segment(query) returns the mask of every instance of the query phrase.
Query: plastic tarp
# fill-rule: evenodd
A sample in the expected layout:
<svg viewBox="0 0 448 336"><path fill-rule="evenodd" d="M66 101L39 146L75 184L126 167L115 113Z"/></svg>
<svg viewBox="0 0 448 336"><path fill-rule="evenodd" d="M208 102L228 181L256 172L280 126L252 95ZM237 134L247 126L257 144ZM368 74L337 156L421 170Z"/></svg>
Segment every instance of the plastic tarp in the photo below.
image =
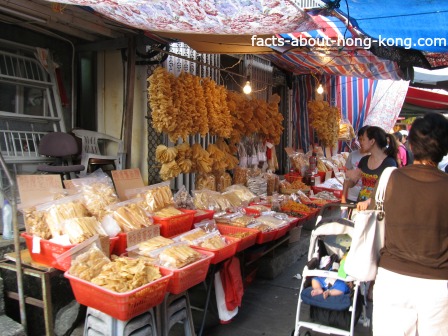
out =
<svg viewBox="0 0 448 336"><path fill-rule="evenodd" d="M89 6L97 12L122 23L140 29L149 31L218 34L270 34L274 32L317 29L315 23L303 9L288 0L255 0L251 1L241 0L223 0L219 1L201 0L195 1L173 0L164 1L156 0L152 1L136 0L58 0L53 2L84 6Z"/></svg>
<svg viewBox="0 0 448 336"><path fill-rule="evenodd" d="M337 10L350 20L352 24L365 34L379 41L386 42L390 41L391 44L405 48L433 52L448 52L447 35L448 37L448 2L444 1L433 1L411 0L406 1L398 0L379 1L365 0L346 0L346 2L341 2L340 6ZM324 0L327 4L335 1L330 1ZM439 38L443 38L440 40L435 40ZM343 25L341 22L341 29Z"/></svg>
<svg viewBox="0 0 448 336"><path fill-rule="evenodd" d="M443 90L430 90L422 89L411 87L409 87L405 100L405 102L411 104L422 107L432 109L448 109L448 93Z"/></svg>
<svg viewBox="0 0 448 336"><path fill-rule="evenodd" d="M399 115L404 102L409 85L409 81L397 81L383 80L378 82L371 104L370 109L364 122L365 125L377 126L382 128L387 132L392 130Z"/></svg>
<svg viewBox="0 0 448 336"><path fill-rule="evenodd" d="M315 15L313 19L320 29L282 34L276 34L283 46L272 47L278 53L265 55L263 57L270 60L278 66L294 74L324 73L337 76L345 76L375 79L385 79L398 80L402 78L401 71L396 62L376 56L369 49L370 40L365 40L365 36L355 29L344 25L340 17Z"/></svg>

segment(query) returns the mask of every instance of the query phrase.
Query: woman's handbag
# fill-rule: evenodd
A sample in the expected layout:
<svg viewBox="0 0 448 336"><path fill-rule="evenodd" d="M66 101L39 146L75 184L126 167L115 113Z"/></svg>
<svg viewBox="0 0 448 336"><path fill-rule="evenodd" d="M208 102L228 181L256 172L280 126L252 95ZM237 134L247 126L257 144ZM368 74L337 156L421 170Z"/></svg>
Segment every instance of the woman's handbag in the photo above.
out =
<svg viewBox="0 0 448 336"><path fill-rule="evenodd" d="M378 263L380 254L379 253L384 244L385 213L383 209L384 196L390 175L396 167L388 167L382 173L378 183L377 191L375 195L376 206L376 210L365 210L357 213L354 222L354 229L352 235L352 240L350 248L345 261L344 269L347 274L360 281L370 281L375 279L377 272Z"/></svg>

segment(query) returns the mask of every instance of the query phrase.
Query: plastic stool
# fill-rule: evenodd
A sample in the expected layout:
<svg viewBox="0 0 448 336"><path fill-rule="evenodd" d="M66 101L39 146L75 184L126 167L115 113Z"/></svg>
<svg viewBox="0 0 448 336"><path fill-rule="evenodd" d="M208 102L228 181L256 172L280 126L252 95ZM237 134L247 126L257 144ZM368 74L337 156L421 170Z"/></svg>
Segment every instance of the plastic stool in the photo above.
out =
<svg viewBox="0 0 448 336"><path fill-rule="evenodd" d="M171 329L176 323L182 322L184 326L184 336L195 336L194 325L191 310L190 302L187 290L179 294L167 294L163 302L157 309L160 309L160 313L162 336L168 336Z"/></svg>
<svg viewBox="0 0 448 336"><path fill-rule="evenodd" d="M127 321L122 321L114 318L93 308L88 307L84 327L84 336L157 336L157 332L155 312L153 308Z"/></svg>

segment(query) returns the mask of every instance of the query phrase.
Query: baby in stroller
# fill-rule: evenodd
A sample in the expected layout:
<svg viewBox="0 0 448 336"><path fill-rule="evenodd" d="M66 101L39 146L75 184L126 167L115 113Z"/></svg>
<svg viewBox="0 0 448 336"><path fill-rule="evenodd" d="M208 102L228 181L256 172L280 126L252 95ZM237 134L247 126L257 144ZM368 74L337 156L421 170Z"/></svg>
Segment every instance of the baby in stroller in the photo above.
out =
<svg viewBox="0 0 448 336"><path fill-rule="evenodd" d="M325 300L328 296L337 296L350 293L350 289L349 285L341 280L337 280L332 278L314 277L311 283L313 290L311 291L311 295L314 296L322 294Z"/></svg>
<svg viewBox="0 0 448 336"><path fill-rule="evenodd" d="M337 296L345 294L349 294L352 287L352 283L347 283L341 280L336 279L329 277L324 277L314 276L311 281L312 290L310 294L313 296L322 295L325 300L329 296ZM320 262L320 269L336 270L341 278L345 278L346 276L344 268L346 252L340 261L340 264L335 264L339 267L334 267L335 263L338 259L336 255L323 257Z"/></svg>

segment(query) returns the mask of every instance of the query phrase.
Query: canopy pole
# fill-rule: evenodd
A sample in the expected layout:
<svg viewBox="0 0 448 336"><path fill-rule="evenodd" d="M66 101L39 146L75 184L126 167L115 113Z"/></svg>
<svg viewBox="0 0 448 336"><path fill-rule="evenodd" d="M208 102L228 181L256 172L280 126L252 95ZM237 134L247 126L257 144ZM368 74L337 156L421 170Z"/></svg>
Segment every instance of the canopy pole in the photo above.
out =
<svg viewBox="0 0 448 336"><path fill-rule="evenodd" d="M126 85L125 108L123 121L124 125L124 132L123 137L126 156L125 168L131 167L132 151L132 137L133 115L134 87L135 89L135 73L136 51L136 45L135 36L130 36L128 42L128 51L127 66Z"/></svg>
<svg viewBox="0 0 448 336"><path fill-rule="evenodd" d="M14 179L11 175L0 151L0 163L1 167L5 173L11 188L11 197L10 202L12 210L12 221L14 240L14 248L16 256L15 260L16 266L16 270L17 288L19 299L19 306L21 323L25 331L27 330L27 325L26 310L23 283L22 261L21 256L20 241L19 230L17 216L16 189L16 184Z"/></svg>

